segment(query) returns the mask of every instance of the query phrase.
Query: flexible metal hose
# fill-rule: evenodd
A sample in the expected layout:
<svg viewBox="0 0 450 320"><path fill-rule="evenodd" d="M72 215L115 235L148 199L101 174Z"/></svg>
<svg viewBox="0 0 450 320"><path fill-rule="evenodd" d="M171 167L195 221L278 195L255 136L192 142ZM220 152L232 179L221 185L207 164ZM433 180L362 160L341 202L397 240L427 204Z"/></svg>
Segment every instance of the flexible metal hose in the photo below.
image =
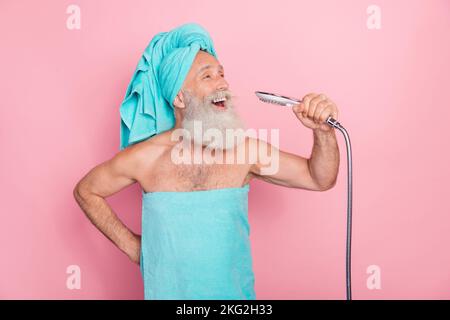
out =
<svg viewBox="0 0 450 320"><path fill-rule="evenodd" d="M338 122L331 118L327 119L327 123L331 125L341 131L344 136L346 144L347 154L347 171L348 189L347 206L347 227L346 250L346 294L347 300L352 300L351 279L351 251L352 229L352 159L351 146L350 139L348 133L344 127Z"/></svg>

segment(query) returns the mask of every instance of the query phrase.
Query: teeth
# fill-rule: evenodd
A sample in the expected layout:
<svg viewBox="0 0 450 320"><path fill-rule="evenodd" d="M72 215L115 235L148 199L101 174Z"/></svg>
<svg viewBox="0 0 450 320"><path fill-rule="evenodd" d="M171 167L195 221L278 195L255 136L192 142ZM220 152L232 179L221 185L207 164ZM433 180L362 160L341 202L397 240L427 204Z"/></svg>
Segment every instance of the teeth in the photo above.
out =
<svg viewBox="0 0 450 320"><path fill-rule="evenodd" d="M217 98L219 99L215 99L214 98L213 103L222 102L220 101L224 101L227 99L225 98Z"/></svg>

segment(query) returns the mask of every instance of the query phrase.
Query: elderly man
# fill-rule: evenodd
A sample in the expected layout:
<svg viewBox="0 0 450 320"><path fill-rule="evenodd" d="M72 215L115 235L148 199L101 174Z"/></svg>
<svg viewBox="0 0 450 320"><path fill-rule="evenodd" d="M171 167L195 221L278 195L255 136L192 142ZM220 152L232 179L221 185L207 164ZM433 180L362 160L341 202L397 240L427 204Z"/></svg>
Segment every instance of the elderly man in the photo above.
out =
<svg viewBox="0 0 450 320"><path fill-rule="evenodd" d="M302 102L291 109L302 124L313 130L314 144L310 158L281 151L277 147L257 138L246 136L242 139L213 139L209 136L196 134L196 125L201 123L203 131L213 129L220 133L230 130L243 130L243 124L234 109L234 100L225 77L224 68L219 62L208 32L197 24L191 23L155 36L140 61L121 107L121 150L114 157L90 170L75 186L74 195L81 208L94 225L134 262L139 265L143 278L145 299L255 299L253 269L249 238L247 203L250 179L256 178L281 186L318 191L330 189L336 182L339 164L339 151L333 128L323 122L330 116L338 120L337 106L324 95L312 93L305 95ZM104 199L137 182L142 186L142 236L134 233L120 221ZM175 161L175 148L193 146L181 150L185 155L208 150L210 155L219 153L223 156L236 155L242 151L246 161L187 162ZM263 173L267 163L262 163L259 151L263 146L278 156L277 171ZM256 151L256 157L250 157Z"/></svg>

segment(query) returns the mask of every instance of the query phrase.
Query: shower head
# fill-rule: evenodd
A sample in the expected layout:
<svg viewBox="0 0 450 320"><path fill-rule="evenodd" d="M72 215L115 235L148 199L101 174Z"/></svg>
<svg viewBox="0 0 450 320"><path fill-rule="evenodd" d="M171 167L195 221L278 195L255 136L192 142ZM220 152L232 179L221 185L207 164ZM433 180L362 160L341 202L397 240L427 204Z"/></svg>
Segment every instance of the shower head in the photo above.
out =
<svg viewBox="0 0 450 320"><path fill-rule="evenodd" d="M291 107L302 102L302 100L300 100L290 97L275 94L261 91L255 91L255 93L260 100L267 103L276 104L288 107ZM340 125L341 124L331 117L328 117L326 121L327 124L336 128L340 126Z"/></svg>

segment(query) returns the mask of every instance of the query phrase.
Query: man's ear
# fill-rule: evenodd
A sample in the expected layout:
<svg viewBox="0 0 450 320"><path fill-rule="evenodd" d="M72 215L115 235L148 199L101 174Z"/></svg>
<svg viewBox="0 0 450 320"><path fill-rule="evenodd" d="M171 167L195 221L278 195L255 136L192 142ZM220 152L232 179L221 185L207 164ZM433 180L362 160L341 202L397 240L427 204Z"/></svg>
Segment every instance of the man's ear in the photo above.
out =
<svg viewBox="0 0 450 320"><path fill-rule="evenodd" d="M174 106L182 109L185 108L185 104L184 103L182 91L180 90L175 98L174 102Z"/></svg>

